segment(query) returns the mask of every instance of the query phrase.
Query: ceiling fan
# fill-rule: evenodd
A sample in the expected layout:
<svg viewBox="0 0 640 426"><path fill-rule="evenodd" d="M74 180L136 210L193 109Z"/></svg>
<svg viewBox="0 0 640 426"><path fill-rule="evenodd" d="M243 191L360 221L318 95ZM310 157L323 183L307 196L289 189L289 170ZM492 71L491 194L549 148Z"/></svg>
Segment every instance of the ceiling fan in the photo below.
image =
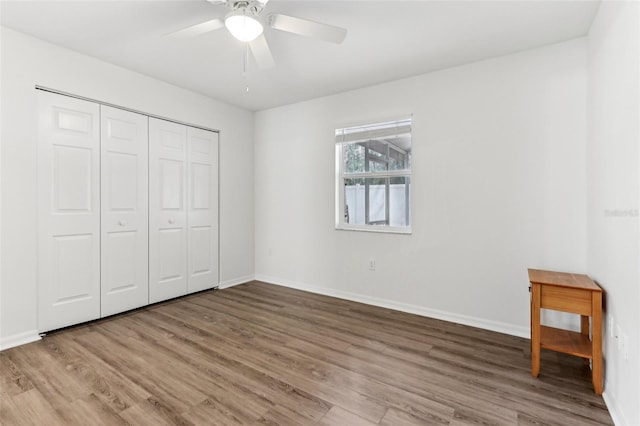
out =
<svg viewBox="0 0 640 426"><path fill-rule="evenodd" d="M333 43L340 44L346 36L347 30L342 28L300 18L274 13L263 17L263 12L268 0L206 0L215 5L225 4L230 8L230 12L223 18L212 19L177 31L166 35L173 38L180 38L194 36L226 27L229 32L237 39L248 43L252 53L259 67L263 69L274 67L275 63L268 44L263 33L265 23L274 29L296 34Z"/></svg>

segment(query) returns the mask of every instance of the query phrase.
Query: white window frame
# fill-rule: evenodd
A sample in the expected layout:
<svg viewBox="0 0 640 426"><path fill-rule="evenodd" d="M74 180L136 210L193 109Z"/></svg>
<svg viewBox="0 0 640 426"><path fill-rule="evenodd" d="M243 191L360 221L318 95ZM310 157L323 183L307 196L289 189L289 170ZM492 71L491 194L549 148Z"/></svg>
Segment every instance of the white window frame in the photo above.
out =
<svg viewBox="0 0 640 426"><path fill-rule="evenodd" d="M406 117L402 119L368 124L364 125L339 128L335 130L335 180L336 186L335 191L336 197L335 228L339 230L350 230L388 233L411 234L412 211L412 164L408 169L400 170L370 171L347 173L344 169L343 147L348 144L363 141L381 139L386 136L390 136L407 133L412 134L412 117ZM408 222L408 226L397 226L374 224L354 224L345 222L345 179L370 178L392 178L395 177L407 177L409 181L406 198L408 204L406 208ZM387 210L389 203L388 196L385 201Z"/></svg>

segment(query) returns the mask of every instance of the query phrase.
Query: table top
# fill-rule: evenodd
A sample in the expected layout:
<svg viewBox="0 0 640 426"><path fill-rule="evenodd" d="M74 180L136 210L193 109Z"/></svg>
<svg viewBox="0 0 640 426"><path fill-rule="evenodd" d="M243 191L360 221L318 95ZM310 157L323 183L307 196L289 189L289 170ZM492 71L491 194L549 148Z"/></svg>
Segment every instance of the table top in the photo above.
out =
<svg viewBox="0 0 640 426"><path fill-rule="evenodd" d="M602 292L602 289L592 280L586 275L551 271L532 269L528 269L529 279L532 284L540 284L588 290L598 292Z"/></svg>

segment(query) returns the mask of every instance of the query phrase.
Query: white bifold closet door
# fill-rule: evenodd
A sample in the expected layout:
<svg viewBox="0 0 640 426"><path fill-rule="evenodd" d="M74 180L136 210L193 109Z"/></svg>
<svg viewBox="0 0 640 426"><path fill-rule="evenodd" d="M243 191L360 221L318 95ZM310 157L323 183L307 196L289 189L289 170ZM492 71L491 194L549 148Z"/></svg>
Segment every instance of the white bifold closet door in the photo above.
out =
<svg viewBox="0 0 640 426"><path fill-rule="evenodd" d="M190 127L187 130L188 152L188 170L189 174L188 185L188 235L189 273L187 289L188 293L199 291L214 287L218 284L218 137L218 133Z"/></svg>
<svg viewBox="0 0 640 426"><path fill-rule="evenodd" d="M101 106L101 284L101 317L148 305L148 116L106 106Z"/></svg>
<svg viewBox="0 0 640 426"><path fill-rule="evenodd" d="M149 301L152 303L217 286L218 279L218 134L150 117L149 122L150 145L149 152L150 157L149 232L149 279Z"/></svg>
<svg viewBox="0 0 640 426"><path fill-rule="evenodd" d="M149 170L150 182L149 205L150 214L149 219L149 302L152 303L186 294L187 286L187 212L186 202L187 180L187 131L186 126L150 117L149 122L150 143L149 148Z"/></svg>
<svg viewBox="0 0 640 426"><path fill-rule="evenodd" d="M41 332L99 318L100 314L100 143L99 106L93 103L46 92L38 91L38 304L38 327Z"/></svg>

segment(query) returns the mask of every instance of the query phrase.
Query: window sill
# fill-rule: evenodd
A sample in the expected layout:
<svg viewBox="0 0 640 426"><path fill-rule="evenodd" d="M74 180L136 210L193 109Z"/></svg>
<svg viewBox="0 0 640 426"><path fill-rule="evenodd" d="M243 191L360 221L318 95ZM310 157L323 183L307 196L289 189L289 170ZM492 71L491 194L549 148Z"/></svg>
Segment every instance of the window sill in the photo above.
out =
<svg viewBox="0 0 640 426"><path fill-rule="evenodd" d="M362 225L350 225L340 224L336 225L335 229L341 231L349 231L370 232L375 233L398 234L411 235L412 231L410 227L402 227L380 226L370 225L372 226Z"/></svg>

